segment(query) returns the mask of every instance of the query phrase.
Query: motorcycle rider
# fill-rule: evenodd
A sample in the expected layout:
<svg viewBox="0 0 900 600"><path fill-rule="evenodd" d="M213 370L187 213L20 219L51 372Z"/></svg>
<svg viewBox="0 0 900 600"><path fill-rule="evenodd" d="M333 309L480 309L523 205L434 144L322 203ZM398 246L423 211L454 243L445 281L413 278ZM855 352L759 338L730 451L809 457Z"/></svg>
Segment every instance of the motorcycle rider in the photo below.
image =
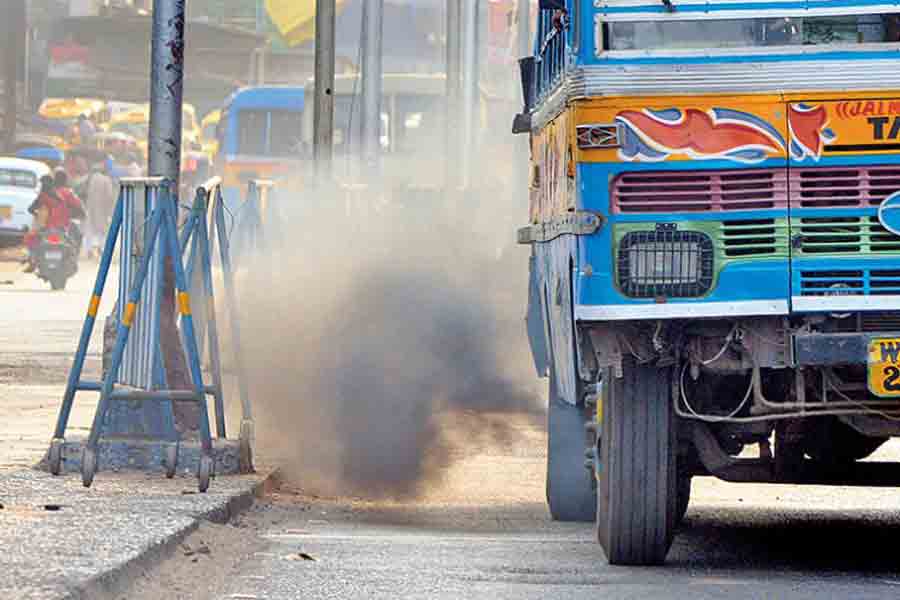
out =
<svg viewBox="0 0 900 600"><path fill-rule="evenodd" d="M31 231L26 235L25 242L29 254L25 271L29 273L35 271L37 263L34 251L37 245L41 232L54 229L63 231L69 236L73 236L72 227L72 219L84 218L85 213L84 209L76 195L65 186L68 180L63 171L60 181L64 184L61 188L57 188L55 178L48 175L41 177L41 190L38 196L28 209L35 218L35 224Z"/></svg>

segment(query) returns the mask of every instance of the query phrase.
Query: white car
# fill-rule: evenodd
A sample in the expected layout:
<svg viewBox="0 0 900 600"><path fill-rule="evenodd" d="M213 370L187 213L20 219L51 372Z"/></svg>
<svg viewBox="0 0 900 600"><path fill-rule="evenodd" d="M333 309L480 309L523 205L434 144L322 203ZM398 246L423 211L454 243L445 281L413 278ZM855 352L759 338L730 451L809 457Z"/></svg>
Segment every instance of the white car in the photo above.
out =
<svg viewBox="0 0 900 600"><path fill-rule="evenodd" d="M41 162L23 159L0 157L0 246L6 247L20 244L24 236L32 226L32 216L27 210L39 194L41 185L39 180L46 175L52 175L49 167Z"/></svg>

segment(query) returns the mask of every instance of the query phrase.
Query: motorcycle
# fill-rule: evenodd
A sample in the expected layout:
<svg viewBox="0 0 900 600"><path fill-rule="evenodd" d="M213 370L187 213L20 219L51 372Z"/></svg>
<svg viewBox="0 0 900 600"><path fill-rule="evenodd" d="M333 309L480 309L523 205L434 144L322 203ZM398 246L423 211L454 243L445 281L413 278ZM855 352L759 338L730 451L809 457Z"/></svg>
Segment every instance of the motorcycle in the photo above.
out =
<svg viewBox="0 0 900 600"><path fill-rule="evenodd" d="M63 290L69 278L76 274L78 267L79 243L75 234L61 230L49 230L41 232L35 252L36 269L35 273L40 279L49 282L52 290Z"/></svg>

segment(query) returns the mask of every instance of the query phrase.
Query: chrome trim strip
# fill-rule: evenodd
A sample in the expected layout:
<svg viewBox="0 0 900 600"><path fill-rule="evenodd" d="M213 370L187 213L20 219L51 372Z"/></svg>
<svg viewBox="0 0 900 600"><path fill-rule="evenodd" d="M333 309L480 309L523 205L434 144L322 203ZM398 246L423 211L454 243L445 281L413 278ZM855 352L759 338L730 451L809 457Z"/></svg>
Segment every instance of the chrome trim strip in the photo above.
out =
<svg viewBox="0 0 900 600"><path fill-rule="evenodd" d="M598 11L605 22L645 22L719 20L763 18L794 18L820 16L839 16L881 14L893 14L897 12L897 5L847 6L842 6L815 8L784 8L757 10L747 9L731 9L724 7L709 7L704 11L678 11L676 6L685 4L683 0L672 0L677 9L673 12L666 12L661 5L658 11L650 12L622 10L612 12Z"/></svg>
<svg viewBox="0 0 900 600"><path fill-rule="evenodd" d="M821 91L900 90L900 71L895 60L834 60L808 61L718 63L713 64L591 65L573 71L569 77L569 99L576 99L611 95L644 94L678 95L698 92L732 92L755 93L815 90Z"/></svg>
<svg viewBox="0 0 900 600"><path fill-rule="evenodd" d="M571 96L569 86L572 76L568 75L563 77L561 81L545 100L540 102L534 112L532 118L532 131L538 131L555 119L565 108Z"/></svg>
<svg viewBox="0 0 900 600"><path fill-rule="evenodd" d="M646 304L618 305L575 305L575 319L581 321L634 320L645 320L675 318L709 318L766 315L788 315L788 300L754 300L752 301L716 302Z"/></svg>
<svg viewBox="0 0 900 600"><path fill-rule="evenodd" d="M847 296L833 295L831 296L795 296L791 297L792 310L796 312L830 312L878 310L900 310L900 295L868 296Z"/></svg>

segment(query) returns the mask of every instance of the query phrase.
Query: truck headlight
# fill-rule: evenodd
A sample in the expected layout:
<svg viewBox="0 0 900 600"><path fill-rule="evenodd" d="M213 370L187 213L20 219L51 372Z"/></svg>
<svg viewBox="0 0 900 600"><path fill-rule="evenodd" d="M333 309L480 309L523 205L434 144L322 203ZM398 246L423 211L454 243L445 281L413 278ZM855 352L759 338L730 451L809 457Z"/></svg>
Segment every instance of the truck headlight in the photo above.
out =
<svg viewBox="0 0 900 600"><path fill-rule="evenodd" d="M618 259L618 285L626 296L638 298L681 297L698 297L710 290L713 277L713 244L708 236L699 232L683 232L672 229L659 229L655 231L629 232L620 243Z"/></svg>

